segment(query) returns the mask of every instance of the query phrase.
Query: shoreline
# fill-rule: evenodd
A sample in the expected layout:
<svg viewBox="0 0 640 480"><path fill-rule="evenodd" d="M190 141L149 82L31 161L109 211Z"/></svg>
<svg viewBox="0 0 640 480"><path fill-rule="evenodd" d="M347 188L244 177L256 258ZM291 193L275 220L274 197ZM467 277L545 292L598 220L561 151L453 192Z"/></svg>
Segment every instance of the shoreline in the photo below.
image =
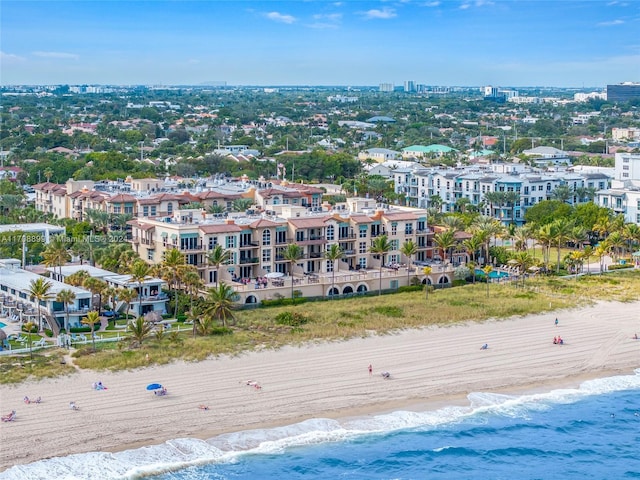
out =
<svg viewBox="0 0 640 480"><path fill-rule="evenodd" d="M516 395L576 387L586 380L631 373L640 366L640 341L633 339L640 303L599 302L592 306L501 320L401 331L394 334L250 353L192 363L179 362L118 373L82 371L60 378L0 387L1 412L17 410L17 421L0 424L0 470L48 458L95 451L115 452L159 444L171 439L189 437L205 440L227 433L289 425L311 418L328 418L342 421L370 417L400 410L432 411L447 405L468 405L467 395L471 392L489 392ZM158 381L167 387L169 395L157 398L145 389L146 384ZM25 405L21 398L42 396L42 404ZM100 379L109 389L102 391L92 390L91 384ZM560 333L567 344L553 346L552 338ZM245 384L247 379L261 383L261 390ZM80 406L79 412L68 409L70 400ZM393 378L385 381L379 372L390 371ZM211 410L198 410L198 404L207 404ZM374 375L367 373L368 363L373 365ZM554 326L555 316L560 317L560 326ZM478 348L488 342L489 350Z"/></svg>

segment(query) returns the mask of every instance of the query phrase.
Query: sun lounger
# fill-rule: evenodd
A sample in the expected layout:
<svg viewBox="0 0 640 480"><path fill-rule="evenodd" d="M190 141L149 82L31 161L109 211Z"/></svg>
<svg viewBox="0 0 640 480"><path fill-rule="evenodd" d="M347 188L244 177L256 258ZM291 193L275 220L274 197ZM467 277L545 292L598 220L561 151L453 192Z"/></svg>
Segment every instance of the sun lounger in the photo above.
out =
<svg viewBox="0 0 640 480"><path fill-rule="evenodd" d="M8 414L1 417L2 422L10 422L15 420L16 416L16 412L14 409L12 412Z"/></svg>

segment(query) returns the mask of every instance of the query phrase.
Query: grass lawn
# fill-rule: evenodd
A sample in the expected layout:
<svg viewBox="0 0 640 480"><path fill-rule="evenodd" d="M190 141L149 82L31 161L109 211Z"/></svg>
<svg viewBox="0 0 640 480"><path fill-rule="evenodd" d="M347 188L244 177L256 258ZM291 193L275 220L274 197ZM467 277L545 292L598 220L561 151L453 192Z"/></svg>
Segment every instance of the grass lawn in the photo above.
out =
<svg viewBox="0 0 640 480"><path fill-rule="evenodd" d="M400 329L491 319L498 319L583 305L599 300L631 301L640 299L640 271L628 270L576 278L544 277L527 280L524 287L512 283L490 284L488 298L486 284L480 283L430 292L427 300L424 292L413 292L367 297L366 301L356 298L304 303L300 305L237 311L233 334L192 338L190 327L179 333L169 331L160 336L154 333L145 339L141 348L130 348L129 341L96 343L98 351L94 353L90 342L75 353L75 362L80 368L118 370L136 368L150 363L165 364L176 360L197 361L220 354L237 354L244 351L258 349L273 349L284 345L362 337L372 334L390 334ZM43 353L43 360L29 373L35 376L54 376L68 372L59 366L59 354L50 351ZM278 324L275 317L282 312L296 312L301 320L295 326ZM7 371L9 365L25 361L14 357L0 357L0 371ZM11 383L24 380L25 376L9 376L1 375L0 383ZM51 358L48 364L44 359L45 354Z"/></svg>

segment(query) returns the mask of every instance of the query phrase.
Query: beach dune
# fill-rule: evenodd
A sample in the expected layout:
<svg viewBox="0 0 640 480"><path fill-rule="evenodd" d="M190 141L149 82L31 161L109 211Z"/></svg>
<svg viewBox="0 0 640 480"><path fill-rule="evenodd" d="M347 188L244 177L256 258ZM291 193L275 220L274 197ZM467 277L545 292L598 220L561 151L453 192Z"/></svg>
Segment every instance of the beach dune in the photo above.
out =
<svg viewBox="0 0 640 480"><path fill-rule="evenodd" d="M0 387L0 413L17 410L17 420L0 424L0 470L45 458L92 451L114 451L162 442L171 438L190 437L207 438L226 432L294 423L307 418L364 416L380 412L466 402L466 394L475 391L513 393L548 390L560 386L576 386L584 379L630 372L640 367L640 340L633 340L634 333L640 333L640 303L600 303L593 306L537 315L438 328L434 327L345 341L248 353L232 358L224 357L197 363L180 362L119 373L81 371L68 377ZM167 396L157 396L145 388L156 381L168 389ZM24 404L24 396L43 398L40 404ZM91 385L99 379L108 389L97 391ZM553 345L553 336L562 335L565 345ZM392 375L387 381L380 375L385 370ZM73 400L80 410L68 408Z"/></svg>

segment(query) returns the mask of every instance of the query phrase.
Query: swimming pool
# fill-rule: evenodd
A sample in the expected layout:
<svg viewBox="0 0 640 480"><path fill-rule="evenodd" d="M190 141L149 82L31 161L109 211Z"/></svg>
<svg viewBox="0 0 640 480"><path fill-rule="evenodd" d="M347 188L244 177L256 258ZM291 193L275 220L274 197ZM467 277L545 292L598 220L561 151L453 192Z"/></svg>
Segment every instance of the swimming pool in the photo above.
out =
<svg viewBox="0 0 640 480"><path fill-rule="evenodd" d="M5 326L7 325L2 322L0 322L0 328L2 328L7 327Z"/></svg>
<svg viewBox="0 0 640 480"><path fill-rule="evenodd" d="M498 278L510 277L509 276L509 274L505 272L499 271L494 271L496 270L489 272L489 278L493 279ZM475 273L476 275L484 277L485 275L484 271L480 269L475 269Z"/></svg>

